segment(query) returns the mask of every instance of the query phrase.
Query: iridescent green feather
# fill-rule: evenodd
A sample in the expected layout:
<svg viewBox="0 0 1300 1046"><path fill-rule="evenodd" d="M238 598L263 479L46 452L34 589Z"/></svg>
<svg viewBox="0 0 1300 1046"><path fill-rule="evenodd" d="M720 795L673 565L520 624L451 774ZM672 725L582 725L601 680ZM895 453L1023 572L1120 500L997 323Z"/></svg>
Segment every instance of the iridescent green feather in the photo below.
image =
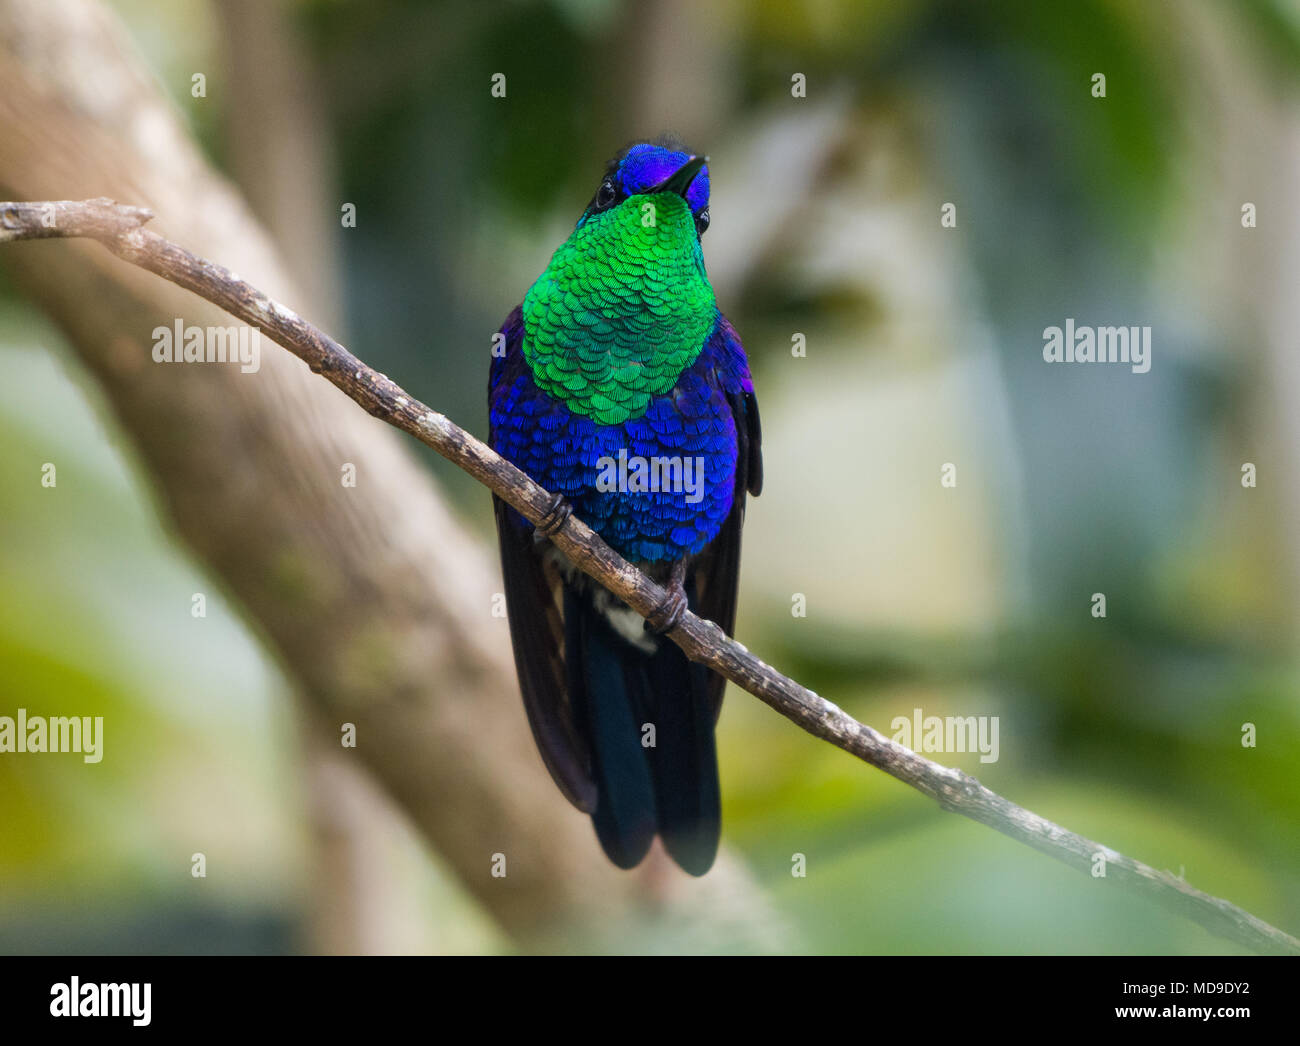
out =
<svg viewBox="0 0 1300 1046"><path fill-rule="evenodd" d="M706 274L691 211L680 195L664 194L632 196L613 209L590 215L556 251L547 268L525 296L523 352L538 386L576 412L603 424L618 424L644 414L652 397L667 392L697 357L715 322L715 299Z"/></svg>

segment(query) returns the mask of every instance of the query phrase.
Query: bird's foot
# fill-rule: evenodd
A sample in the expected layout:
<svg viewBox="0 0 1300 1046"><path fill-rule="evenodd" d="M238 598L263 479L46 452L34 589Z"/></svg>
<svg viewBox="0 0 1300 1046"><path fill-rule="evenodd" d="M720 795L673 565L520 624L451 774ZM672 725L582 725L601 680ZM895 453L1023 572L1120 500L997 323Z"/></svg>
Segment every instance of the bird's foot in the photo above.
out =
<svg viewBox="0 0 1300 1046"><path fill-rule="evenodd" d="M648 630L657 635L663 635L675 629L689 606L684 586L686 566L684 560L680 560L673 564L666 587L666 596L662 603L645 619Z"/></svg>
<svg viewBox="0 0 1300 1046"><path fill-rule="evenodd" d="M535 525L537 531L548 537L557 533L572 514L573 508L570 502L562 495L556 494L546 513Z"/></svg>

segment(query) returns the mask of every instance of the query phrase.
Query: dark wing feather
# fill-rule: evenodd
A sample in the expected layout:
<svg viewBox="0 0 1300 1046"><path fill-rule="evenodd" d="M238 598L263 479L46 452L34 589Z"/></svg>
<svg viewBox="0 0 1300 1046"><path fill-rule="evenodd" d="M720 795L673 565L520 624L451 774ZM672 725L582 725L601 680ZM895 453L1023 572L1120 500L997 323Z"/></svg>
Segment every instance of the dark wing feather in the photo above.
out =
<svg viewBox="0 0 1300 1046"><path fill-rule="evenodd" d="M597 790L590 772L591 756L574 721L574 713L566 695L566 674L563 652L564 625L558 600L558 579L548 578L541 556L533 546L533 532L518 525L509 506L493 496L503 573L508 619L518 678L529 723L544 762L566 799L588 814L595 810Z"/></svg>
<svg viewBox="0 0 1300 1046"><path fill-rule="evenodd" d="M647 718L643 655L614 633L603 614L594 605L591 592L564 585L563 604L568 692L575 720L590 742L592 775L596 783L597 801L591 817L605 855L617 866L628 870L641 862L653 842L657 829L655 788L641 741L641 725Z"/></svg>
<svg viewBox="0 0 1300 1046"><path fill-rule="evenodd" d="M733 635L737 603L742 532L747 494L759 495L762 485L761 430L756 396L752 393L738 390L728 393L728 400L735 420L738 448L733 506L718 535L694 564L694 579L697 598L693 612L722 626L728 636ZM710 673L709 686L715 720L720 712L726 679Z"/></svg>
<svg viewBox="0 0 1300 1046"><path fill-rule="evenodd" d="M656 723L656 745L643 751L653 777L658 831L669 854L689 875L705 875L715 860L721 832L721 802L715 733L716 709L713 681L718 678L701 664L689 661L682 650L668 639L660 639L655 655L637 658L641 681L642 704L648 709L642 721ZM693 578L686 583L688 597L693 597Z"/></svg>

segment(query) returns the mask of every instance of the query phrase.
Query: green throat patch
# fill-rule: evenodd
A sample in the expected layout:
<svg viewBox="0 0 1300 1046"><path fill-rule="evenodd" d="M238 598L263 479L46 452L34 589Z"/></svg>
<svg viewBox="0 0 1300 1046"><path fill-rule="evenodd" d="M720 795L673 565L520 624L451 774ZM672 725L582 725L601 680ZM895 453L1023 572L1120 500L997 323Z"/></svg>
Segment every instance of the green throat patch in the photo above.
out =
<svg viewBox="0 0 1300 1046"><path fill-rule="evenodd" d="M608 426L643 415L652 397L670 391L681 372L695 361L715 322L716 304L705 270L693 217L685 201L677 194L633 195L613 209L591 215L555 252L547 268L530 289L523 303L524 333L523 352L538 386L576 412Z"/></svg>

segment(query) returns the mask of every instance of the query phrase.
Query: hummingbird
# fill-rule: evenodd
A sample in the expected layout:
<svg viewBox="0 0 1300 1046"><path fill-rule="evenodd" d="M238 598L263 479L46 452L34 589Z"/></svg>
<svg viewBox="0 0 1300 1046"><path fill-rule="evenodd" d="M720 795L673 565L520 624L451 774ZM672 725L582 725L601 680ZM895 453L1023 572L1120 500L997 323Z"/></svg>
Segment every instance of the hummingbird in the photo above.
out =
<svg viewBox="0 0 1300 1046"><path fill-rule="evenodd" d="M719 310L706 271L700 242L710 223L708 162L667 136L631 145L610 160L576 227L498 331L489 376L490 445L557 497L537 526L493 496L508 620L524 707L541 757L566 799L591 817L602 850L618 868L635 868L658 835L671 858L689 874L704 875L715 859L722 826L715 730L726 680L688 658L667 636L687 609L733 633L746 496L760 494L762 474L759 412L747 358L736 331ZM572 513L669 593L653 614L644 619L570 563L548 538Z"/></svg>

